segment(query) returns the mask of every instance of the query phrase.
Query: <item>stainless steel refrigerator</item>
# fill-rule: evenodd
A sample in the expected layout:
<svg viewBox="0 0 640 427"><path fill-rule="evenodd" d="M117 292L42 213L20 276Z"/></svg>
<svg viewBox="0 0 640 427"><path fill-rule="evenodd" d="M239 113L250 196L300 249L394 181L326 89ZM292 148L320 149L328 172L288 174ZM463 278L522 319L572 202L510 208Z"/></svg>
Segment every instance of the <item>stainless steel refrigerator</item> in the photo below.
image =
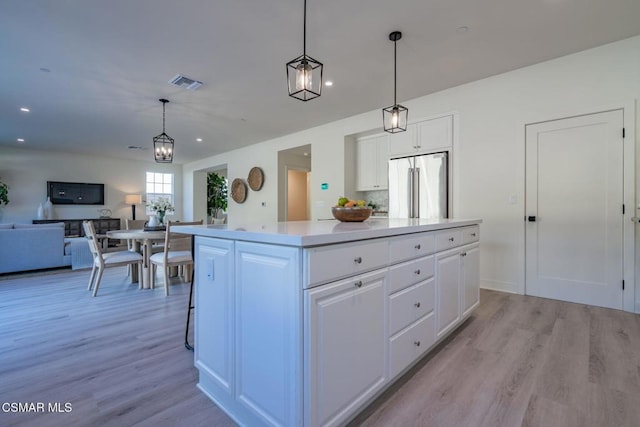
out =
<svg viewBox="0 0 640 427"><path fill-rule="evenodd" d="M446 152L392 159L389 162L389 218L424 218L431 219L448 217L448 156Z"/></svg>

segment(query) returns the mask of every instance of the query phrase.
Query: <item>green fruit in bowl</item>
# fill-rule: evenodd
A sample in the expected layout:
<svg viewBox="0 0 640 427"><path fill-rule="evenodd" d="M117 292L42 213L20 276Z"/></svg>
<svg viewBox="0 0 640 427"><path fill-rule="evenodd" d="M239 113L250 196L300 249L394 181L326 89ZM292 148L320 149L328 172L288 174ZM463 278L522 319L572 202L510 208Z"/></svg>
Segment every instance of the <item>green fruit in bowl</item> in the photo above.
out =
<svg viewBox="0 0 640 427"><path fill-rule="evenodd" d="M345 197L340 197L338 200L338 206L342 207L347 203L349 202L349 199Z"/></svg>
<svg viewBox="0 0 640 427"><path fill-rule="evenodd" d="M364 200L357 200L356 205L356 206L361 207L367 206L366 205L366 201Z"/></svg>

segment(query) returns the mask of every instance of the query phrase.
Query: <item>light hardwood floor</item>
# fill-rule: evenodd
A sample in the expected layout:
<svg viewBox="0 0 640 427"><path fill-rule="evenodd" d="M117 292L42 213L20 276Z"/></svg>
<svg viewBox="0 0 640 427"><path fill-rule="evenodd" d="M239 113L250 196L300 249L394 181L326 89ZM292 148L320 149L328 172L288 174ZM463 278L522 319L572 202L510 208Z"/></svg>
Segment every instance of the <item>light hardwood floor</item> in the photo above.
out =
<svg viewBox="0 0 640 427"><path fill-rule="evenodd" d="M98 296L94 299L86 288L90 270L0 281L0 402L69 402L73 407L71 413L42 413L20 414L0 412L0 426L168 426L231 426L236 425L202 393L196 388L197 372L193 365L193 353L183 347L189 284L173 282L170 297L165 297L162 285L153 290L138 290L137 284L128 283L125 267L105 270Z"/></svg>
<svg viewBox="0 0 640 427"><path fill-rule="evenodd" d="M0 413L0 426L233 426L233 422L196 388L197 372L193 365L193 354L182 347L189 284L173 284L170 297L165 298L162 288L141 291L127 281L125 268L107 269L97 299L86 290L87 271L0 280L0 404L15 402L71 403L71 413ZM524 296L482 291L481 305L472 318L353 421L351 426L640 426L640 316L628 313Z"/></svg>
<svg viewBox="0 0 640 427"><path fill-rule="evenodd" d="M481 305L471 318L455 333L353 421L352 425L379 426L477 426L603 427L640 426L640 316L619 311L532 297L487 291L481 291Z"/></svg>

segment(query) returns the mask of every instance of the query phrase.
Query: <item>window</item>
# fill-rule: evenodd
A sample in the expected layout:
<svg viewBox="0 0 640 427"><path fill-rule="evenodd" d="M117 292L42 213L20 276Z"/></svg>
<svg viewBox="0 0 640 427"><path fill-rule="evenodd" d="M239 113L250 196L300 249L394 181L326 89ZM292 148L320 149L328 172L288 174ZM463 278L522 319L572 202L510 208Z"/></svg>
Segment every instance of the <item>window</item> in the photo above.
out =
<svg viewBox="0 0 640 427"><path fill-rule="evenodd" d="M171 204L175 207L173 189L173 173L166 173L146 172L146 200L147 204L160 198L164 198L169 200ZM148 209L147 214L152 214Z"/></svg>

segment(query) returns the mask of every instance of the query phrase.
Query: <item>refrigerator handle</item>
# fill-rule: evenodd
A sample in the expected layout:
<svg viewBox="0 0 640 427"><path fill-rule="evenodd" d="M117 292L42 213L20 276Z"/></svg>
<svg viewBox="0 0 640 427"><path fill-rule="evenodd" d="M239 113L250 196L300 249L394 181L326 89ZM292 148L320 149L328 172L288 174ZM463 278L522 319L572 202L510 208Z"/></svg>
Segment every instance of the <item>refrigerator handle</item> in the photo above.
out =
<svg viewBox="0 0 640 427"><path fill-rule="evenodd" d="M413 217L414 207L413 192L414 194L414 181L413 168L409 168L408 171L408 191L409 193L407 198L408 202L408 216L409 218Z"/></svg>
<svg viewBox="0 0 640 427"><path fill-rule="evenodd" d="M419 204L420 196L420 168L413 168L413 178L412 193L411 197L413 202L413 206L412 217L415 218L420 218L420 202Z"/></svg>

